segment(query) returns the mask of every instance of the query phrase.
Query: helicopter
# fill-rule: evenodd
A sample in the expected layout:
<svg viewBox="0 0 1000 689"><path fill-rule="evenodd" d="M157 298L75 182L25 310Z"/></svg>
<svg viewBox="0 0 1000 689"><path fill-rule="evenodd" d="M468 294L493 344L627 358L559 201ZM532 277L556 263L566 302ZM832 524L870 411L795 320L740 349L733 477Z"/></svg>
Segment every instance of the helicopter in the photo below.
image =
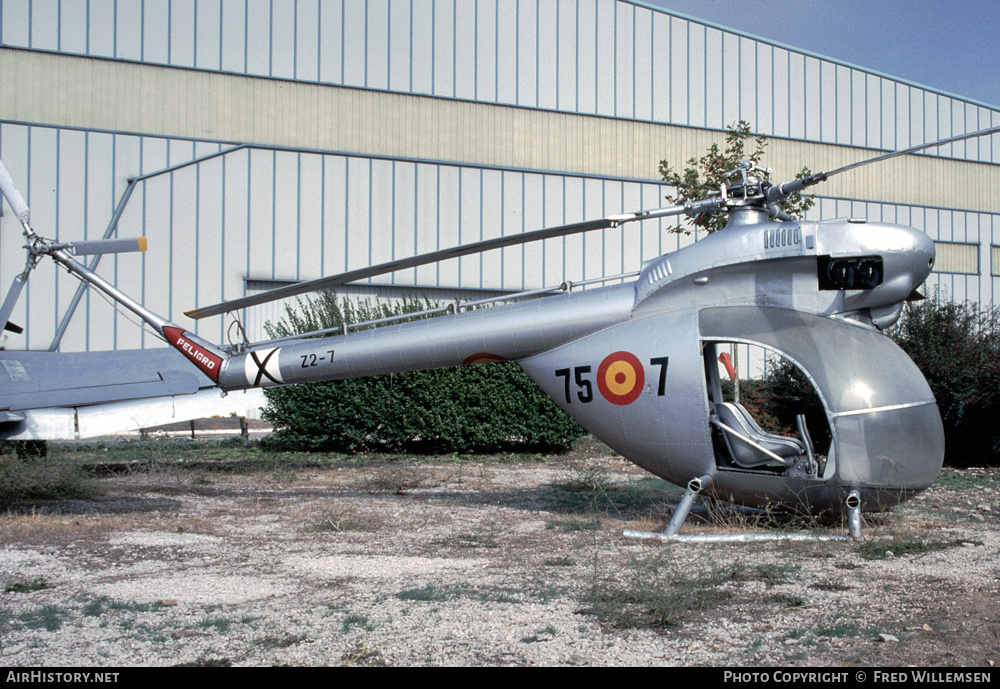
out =
<svg viewBox="0 0 1000 689"><path fill-rule="evenodd" d="M882 331L897 321L935 265L935 243L923 232L900 225L854 219L807 221L790 219L777 205L792 195L857 167L957 141L1000 132L998 126L897 151L783 183L771 183L771 171L745 160L730 172L717 192L695 201L500 237L362 268L188 311L190 319L204 318L408 268L513 245L666 217L728 213L726 228L643 264L637 273L525 292L480 302L455 303L404 317L437 316L399 323L366 323L263 341L216 345L156 314L76 260L78 255L145 250L143 238L61 242L43 239L30 227L28 207L0 162L0 189L22 224L28 257L0 309L0 323L7 324L30 270L45 256L138 316L171 346L166 350L65 354L0 352L0 429L20 423L31 410L218 390L225 392L498 361L515 361L545 393L584 428L634 464L687 490L665 535L673 537L698 494L753 508L786 507L801 511L848 514L854 536L860 512L886 511L930 486L942 468L944 431L934 396L919 369ZM798 433L765 432L747 408L725 394L718 364L729 346L745 344L780 354L810 382L823 408L822 446L816 445L804 413L797 415ZM54 383L59 373L82 368L91 382Z"/></svg>

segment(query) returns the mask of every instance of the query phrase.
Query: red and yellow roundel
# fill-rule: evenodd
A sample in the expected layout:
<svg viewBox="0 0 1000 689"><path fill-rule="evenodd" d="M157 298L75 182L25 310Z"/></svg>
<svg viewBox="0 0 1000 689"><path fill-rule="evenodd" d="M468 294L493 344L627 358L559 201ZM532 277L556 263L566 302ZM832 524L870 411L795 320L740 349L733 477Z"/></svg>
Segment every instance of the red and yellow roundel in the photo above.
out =
<svg viewBox="0 0 1000 689"><path fill-rule="evenodd" d="M486 363L501 362L507 360L498 355L486 352L479 352L471 355L465 358L462 363L463 366L473 365Z"/></svg>
<svg viewBox="0 0 1000 689"><path fill-rule="evenodd" d="M637 399L641 392L644 385L644 371L639 359L627 351L620 351L609 355L601 362L597 374L597 382L599 390L605 399L617 405L628 405Z"/></svg>

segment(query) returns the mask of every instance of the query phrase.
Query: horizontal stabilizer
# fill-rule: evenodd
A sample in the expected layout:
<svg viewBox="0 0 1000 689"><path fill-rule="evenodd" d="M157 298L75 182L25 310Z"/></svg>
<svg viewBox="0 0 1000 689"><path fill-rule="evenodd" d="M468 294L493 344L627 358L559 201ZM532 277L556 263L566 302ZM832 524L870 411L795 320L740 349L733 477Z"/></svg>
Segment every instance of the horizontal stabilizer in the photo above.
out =
<svg viewBox="0 0 1000 689"><path fill-rule="evenodd" d="M24 413L16 412L2 411L0 414L0 424L11 423L16 423L24 421L26 417Z"/></svg>

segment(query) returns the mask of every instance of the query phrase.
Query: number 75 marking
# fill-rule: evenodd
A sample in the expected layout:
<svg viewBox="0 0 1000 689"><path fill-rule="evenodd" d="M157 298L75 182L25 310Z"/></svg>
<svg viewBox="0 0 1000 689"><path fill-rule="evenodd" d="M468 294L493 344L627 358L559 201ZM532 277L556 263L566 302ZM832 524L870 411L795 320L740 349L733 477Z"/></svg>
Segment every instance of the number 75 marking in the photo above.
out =
<svg viewBox="0 0 1000 689"><path fill-rule="evenodd" d="M565 401L568 404L572 403L572 386L575 382L577 400L582 403L588 403L594 400L593 383L587 376L591 373L592 368L589 364L575 367L555 370L555 376L563 378ZM657 396L665 396L666 378L669 357L656 357L649 360L649 365L659 367L659 372L657 390Z"/></svg>

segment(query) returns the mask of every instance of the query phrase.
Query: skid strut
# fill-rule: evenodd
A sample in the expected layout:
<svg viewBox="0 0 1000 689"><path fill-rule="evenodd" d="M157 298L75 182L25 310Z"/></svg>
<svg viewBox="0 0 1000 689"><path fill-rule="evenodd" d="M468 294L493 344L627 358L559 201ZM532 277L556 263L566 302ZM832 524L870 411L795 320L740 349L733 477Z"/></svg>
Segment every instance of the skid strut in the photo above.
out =
<svg viewBox="0 0 1000 689"><path fill-rule="evenodd" d="M709 475L690 480L684 494L667 527L663 532L651 532L627 529L623 532L626 538L702 543L746 542L765 541L817 541L861 539L861 504L860 493L856 490L852 490L845 499L848 519L848 536L794 532L743 533L680 535L679 532L701 491L713 481Z"/></svg>

